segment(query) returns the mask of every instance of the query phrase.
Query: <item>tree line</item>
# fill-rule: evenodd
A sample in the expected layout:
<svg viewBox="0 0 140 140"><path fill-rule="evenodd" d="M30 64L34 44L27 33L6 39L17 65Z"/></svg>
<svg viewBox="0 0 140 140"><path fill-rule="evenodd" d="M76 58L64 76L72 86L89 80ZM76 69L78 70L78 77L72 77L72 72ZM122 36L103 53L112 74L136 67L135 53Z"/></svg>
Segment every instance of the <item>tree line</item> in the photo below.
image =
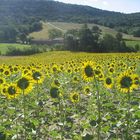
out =
<svg viewBox="0 0 140 140"><path fill-rule="evenodd" d="M97 26L93 26L92 29L88 28L87 24L84 24L82 28L78 30L76 29L68 30L66 33L64 37L64 48L67 50L74 51L78 51L95 52L134 52L138 51L138 49L126 46L126 44L124 40L123 41L123 37L122 33L118 32L115 37L109 34L107 34L103 35L101 29Z"/></svg>
<svg viewBox="0 0 140 140"><path fill-rule="evenodd" d="M32 21L34 20L31 21L20 25L16 25L15 23L15 25L11 23L7 23L9 24L7 25L0 26L0 42L3 43L12 43L19 42L25 44L29 44L32 38L28 36L31 32L38 31L42 29L42 23L39 21L36 20Z"/></svg>

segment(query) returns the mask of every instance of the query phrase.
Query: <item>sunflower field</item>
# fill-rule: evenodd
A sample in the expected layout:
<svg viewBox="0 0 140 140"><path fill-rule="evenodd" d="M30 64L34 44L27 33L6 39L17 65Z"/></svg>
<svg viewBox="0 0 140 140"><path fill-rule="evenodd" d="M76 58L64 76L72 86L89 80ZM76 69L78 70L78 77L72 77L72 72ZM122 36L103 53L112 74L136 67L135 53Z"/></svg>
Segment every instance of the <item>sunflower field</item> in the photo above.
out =
<svg viewBox="0 0 140 140"><path fill-rule="evenodd" d="M0 140L139 140L140 138L140 53L112 54L101 54L75 53L62 52L62 56L60 52L55 54L50 54L48 59L44 56L48 54L46 54L41 57L37 56L10 59L6 61L0 58L1 59L0 70Z"/></svg>

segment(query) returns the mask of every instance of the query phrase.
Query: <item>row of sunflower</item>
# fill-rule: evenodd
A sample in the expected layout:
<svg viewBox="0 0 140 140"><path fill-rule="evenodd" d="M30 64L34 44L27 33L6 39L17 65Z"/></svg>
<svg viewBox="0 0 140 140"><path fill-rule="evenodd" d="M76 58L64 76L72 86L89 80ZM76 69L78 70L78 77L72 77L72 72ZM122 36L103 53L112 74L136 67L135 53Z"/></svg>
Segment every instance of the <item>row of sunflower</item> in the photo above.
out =
<svg viewBox="0 0 140 140"><path fill-rule="evenodd" d="M111 138L128 139L129 136L132 140L138 138L139 108L138 100L140 96L140 69L139 64L140 56L133 56L125 55L123 56L88 56L84 58L75 59L71 61L67 61L63 63L52 63L48 65L33 63L27 66L17 65L6 65L4 64L0 66L0 90L2 103L7 102L7 99L11 99L8 102L12 102L12 107L18 104L15 100L21 101L20 105L21 105L19 112L24 116L24 123L18 116L15 109L15 118L18 117L16 125L23 125L25 133L17 131L8 136L9 139L33 139L35 138L46 139L50 138L55 139L86 139L84 138L93 139L102 139ZM7 119L0 121L5 128L4 122L6 122L9 118L5 117L9 114L5 112L2 116L7 118ZM131 119L135 120L135 123L130 123ZM6 131L3 133L8 133L5 129L0 131ZM16 124L10 123L12 127ZM26 120L30 124L26 125ZM22 98L26 96L26 100ZM131 127L131 131L127 130ZM31 128L30 132L27 131ZM134 103L134 106L130 106Z"/></svg>

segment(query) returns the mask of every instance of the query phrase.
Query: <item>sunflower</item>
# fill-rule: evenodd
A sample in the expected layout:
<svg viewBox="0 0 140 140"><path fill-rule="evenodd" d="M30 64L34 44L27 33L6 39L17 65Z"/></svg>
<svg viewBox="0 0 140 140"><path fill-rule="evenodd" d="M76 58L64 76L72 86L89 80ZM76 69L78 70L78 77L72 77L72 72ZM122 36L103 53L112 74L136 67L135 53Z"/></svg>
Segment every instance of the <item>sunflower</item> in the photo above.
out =
<svg viewBox="0 0 140 140"><path fill-rule="evenodd" d="M25 94L26 94L30 92L32 90L33 86L32 80L31 77L27 76L22 76L17 82L17 86L21 91L25 91L24 95Z"/></svg>
<svg viewBox="0 0 140 140"><path fill-rule="evenodd" d="M140 79L138 75L137 74L133 74L134 82L134 83L136 87L137 89L140 84Z"/></svg>
<svg viewBox="0 0 140 140"><path fill-rule="evenodd" d="M76 75L75 74L72 78L72 83L75 84L79 83L80 80L78 76Z"/></svg>
<svg viewBox="0 0 140 140"><path fill-rule="evenodd" d="M29 75L30 71L26 68L22 70L22 74L25 75Z"/></svg>
<svg viewBox="0 0 140 140"><path fill-rule="evenodd" d="M71 74L72 73L72 69L73 68L69 67L66 69L66 73Z"/></svg>
<svg viewBox="0 0 140 140"><path fill-rule="evenodd" d="M60 69L58 65L57 64L53 64L51 68L51 71L52 73L56 73L60 72Z"/></svg>
<svg viewBox="0 0 140 140"><path fill-rule="evenodd" d="M72 103L78 103L80 99L79 93L75 92L74 92L70 94L70 99Z"/></svg>
<svg viewBox="0 0 140 140"><path fill-rule="evenodd" d="M56 86L52 86L50 90L50 94L52 98L59 98L60 94L59 88Z"/></svg>
<svg viewBox="0 0 140 140"><path fill-rule="evenodd" d="M61 64L60 66L60 70L63 71L64 69L64 65Z"/></svg>
<svg viewBox="0 0 140 140"><path fill-rule="evenodd" d="M4 71L4 69L1 65L0 67L0 73L1 75Z"/></svg>
<svg viewBox="0 0 140 140"><path fill-rule="evenodd" d="M126 93L131 92L139 86L135 84L135 79L134 81L135 75L133 74L130 75L128 72L123 72L125 73L120 74L118 78L117 79L117 87L121 92Z"/></svg>
<svg viewBox="0 0 140 140"><path fill-rule="evenodd" d="M106 77L104 80L104 85L107 89L111 89L113 86L113 81L114 83L113 78L109 77Z"/></svg>
<svg viewBox="0 0 140 140"><path fill-rule="evenodd" d="M18 96L20 92L19 93L19 89L18 89L16 84L12 83L13 84L8 84L7 87L6 94L4 95L6 95L8 99L12 99L17 97Z"/></svg>
<svg viewBox="0 0 140 140"><path fill-rule="evenodd" d="M56 87L60 87L60 85L61 85L59 80L58 79L54 79L51 84L52 88L53 86Z"/></svg>
<svg viewBox="0 0 140 140"><path fill-rule="evenodd" d="M83 79L87 81L92 81L93 80L95 75L94 74L94 67L95 69L94 65L95 67L95 63L91 61L88 61L83 63L82 71Z"/></svg>
<svg viewBox="0 0 140 140"><path fill-rule="evenodd" d="M13 68L14 72L17 72L19 70L18 66L14 66Z"/></svg>
<svg viewBox="0 0 140 140"><path fill-rule="evenodd" d="M5 76L10 76L11 72L9 69L5 69L3 73Z"/></svg>
<svg viewBox="0 0 140 140"><path fill-rule="evenodd" d="M91 93L91 90L89 86L85 86L83 90L84 90L84 94L88 95L89 94Z"/></svg>
<svg viewBox="0 0 140 140"><path fill-rule="evenodd" d="M0 86L1 88L4 83L5 85L6 80L5 79L1 77L0 80Z"/></svg>
<svg viewBox="0 0 140 140"><path fill-rule="evenodd" d="M95 76L99 81L103 80L104 76L102 70L95 69L94 72Z"/></svg>
<svg viewBox="0 0 140 140"><path fill-rule="evenodd" d="M109 71L110 74L114 74L115 72L115 68L113 67L109 67L108 71Z"/></svg>
<svg viewBox="0 0 140 140"><path fill-rule="evenodd" d="M42 72L38 70L35 70L35 72L34 70L32 74L33 82L38 83L43 83L45 77L44 76Z"/></svg>
<svg viewBox="0 0 140 140"><path fill-rule="evenodd" d="M102 70L102 66L98 64L96 67L97 70Z"/></svg>
<svg viewBox="0 0 140 140"><path fill-rule="evenodd" d="M7 84L3 84L3 86L1 86L0 91L2 95L6 95L7 91L7 86L8 88Z"/></svg>

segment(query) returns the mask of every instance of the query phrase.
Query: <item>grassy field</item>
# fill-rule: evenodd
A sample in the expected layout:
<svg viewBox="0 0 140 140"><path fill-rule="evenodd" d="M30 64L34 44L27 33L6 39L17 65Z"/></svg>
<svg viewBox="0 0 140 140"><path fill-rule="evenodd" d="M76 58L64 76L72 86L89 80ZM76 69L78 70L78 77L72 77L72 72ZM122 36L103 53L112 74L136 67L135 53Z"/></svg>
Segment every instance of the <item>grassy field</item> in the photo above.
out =
<svg viewBox="0 0 140 140"><path fill-rule="evenodd" d="M0 43L0 51L2 55L5 54L9 47L10 48L14 48L12 47L22 49L29 47L30 47L30 45L26 45L14 43L13 44L11 43Z"/></svg>
<svg viewBox="0 0 140 140"><path fill-rule="evenodd" d="M137 43L140 47L140 41L138 40L127 40L126 43L128 46L133 46L134 47Z"/></svg>
<svg viewBox="0 0 140 140"><path fill-rule="evenodd" d="M48 39L48 30L52 29L54 27L49 26L47 23L43 23L43 29L40 31L31 33L30 36L34 38L35 39L41 40L45 40Z"/></svg>

